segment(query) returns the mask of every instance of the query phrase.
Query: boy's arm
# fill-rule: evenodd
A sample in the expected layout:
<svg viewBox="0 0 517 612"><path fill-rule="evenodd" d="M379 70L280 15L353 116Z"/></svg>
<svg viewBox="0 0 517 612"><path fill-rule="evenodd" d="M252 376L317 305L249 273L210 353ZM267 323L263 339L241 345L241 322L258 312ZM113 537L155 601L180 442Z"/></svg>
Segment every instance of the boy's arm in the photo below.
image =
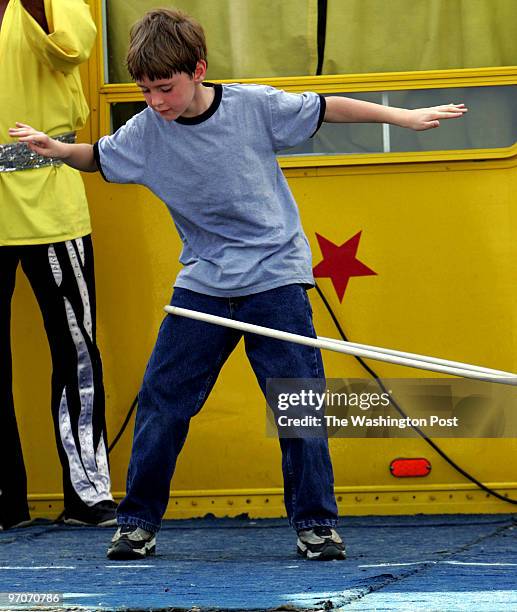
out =
<svg viewBox="0 0 517 612"><path fill-rule="evenodd" d="M427 108L413 109L412 110L386 106L369 102L344 97L330 96L325 98L326 106L324 121L335 123L387 123L419 131L439 127L440 120L460 117L469 110L463 104L451 104Z"/></svg>
<svg viewBox="0 0 517 612"><path fill-rule="evenodd" d="M45 157L49 157L60 159L65 163L75 169L87 172L94 172L98 170L93 151L93 146L89 144L70 144L61 142L51 138L43 132L39 132L27 125L16 122L16 128L9 128L9 135L14 138L18 138L20 142L25 142L31 150Z"/></svg>

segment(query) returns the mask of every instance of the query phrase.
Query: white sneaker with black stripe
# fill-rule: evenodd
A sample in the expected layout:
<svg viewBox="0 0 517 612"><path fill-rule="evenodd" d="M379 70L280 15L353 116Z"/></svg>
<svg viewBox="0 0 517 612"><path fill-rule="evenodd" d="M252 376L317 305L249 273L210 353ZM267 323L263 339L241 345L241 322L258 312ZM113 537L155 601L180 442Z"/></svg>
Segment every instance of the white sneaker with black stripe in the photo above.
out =
<svg viewBox="0 0 517 612"><path fill-rule="evenodd" d="M345 546L341 538L335 529L323 526L317 526L313 528L298 531L297 550L298 554L310 560L341 560L346 558Z"/></svg>
<svg viewBox="0 0 517 612"><path fill-rule="evenodd" d="M133 526L123 526L118 528L111 541L111 545L107 552L107 558L114 560L126 560L141 559L147 556L155 553L156 543L155 534L149 532L141 528Z"/></svg>

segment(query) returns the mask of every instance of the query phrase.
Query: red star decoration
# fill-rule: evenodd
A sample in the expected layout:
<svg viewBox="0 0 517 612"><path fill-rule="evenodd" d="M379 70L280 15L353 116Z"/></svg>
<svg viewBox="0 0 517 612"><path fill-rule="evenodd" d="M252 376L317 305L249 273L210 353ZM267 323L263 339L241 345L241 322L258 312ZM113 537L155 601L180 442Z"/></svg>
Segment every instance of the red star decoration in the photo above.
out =
<svg viewBox="0 0 517 612"><path fill-rule="evenodd" d="M330 278L338 296L340 302L342 302L346 288L351 277L360 276L376 275L377 273L356 258L359 243L362 231L360 231L343 244L339 246L316 233L316 236L324 259L312 269L315 278Z"/></svg>

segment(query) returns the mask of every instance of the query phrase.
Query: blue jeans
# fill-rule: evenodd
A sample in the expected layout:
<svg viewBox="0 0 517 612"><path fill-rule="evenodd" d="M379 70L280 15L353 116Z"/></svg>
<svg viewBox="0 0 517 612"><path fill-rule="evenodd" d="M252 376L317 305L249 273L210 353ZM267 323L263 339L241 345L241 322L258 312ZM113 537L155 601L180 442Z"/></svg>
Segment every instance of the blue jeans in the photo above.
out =
<svg viewBox="0 0 517 612"><path fill-rule="evenodd" d="M267 378L325 378L320 351L316 349L176 316L168 315L162 323L156 344L146 370L139 398L131 458L128 472L126 496L118 507L118 525L135 525L152 532L158 531L169 500L170 484L177 460L186 438L191 418L199 412L208 396L224 363L243 335L246 352L261 389L265 395ZM337 521L337 508L334 495L332 467L326 438L280 438L284 484L284 500L290 524L297 530L317 526L334 526ZM304 335L315 337L310 303L305 288L300 285L289 285L256 294L232 298L212 297L181 288L174 289L172 305Z"/></svg>

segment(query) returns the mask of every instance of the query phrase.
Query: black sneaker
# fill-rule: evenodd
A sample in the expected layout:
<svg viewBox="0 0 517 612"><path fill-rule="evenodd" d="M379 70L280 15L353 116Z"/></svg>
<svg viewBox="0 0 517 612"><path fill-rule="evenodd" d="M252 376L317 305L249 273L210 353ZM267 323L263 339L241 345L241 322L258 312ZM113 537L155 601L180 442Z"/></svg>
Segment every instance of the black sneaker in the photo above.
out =
<svg viewBox="0 0 517 612"><path fill-rule="evenodd" d="M117 526L116 515L117 504L111 500L104 500L90 507L85 506L83 508L69 512L65 510L65 514L63 519L64 523L71 525L78 525L104 527Z"/></svg>
<svg viewBox="0 0 517 612"><path fill-rule="evenodd" d="M321 526L317 526L311 529L303 530L298 530L297 550L298 554L312 560L338 560L346 558L345 546L337 531L329 527Z"/></svg>
<svg viewBox="0 0 517 612"><path fill-rule="evenodd" d="M108 549L107 554L107 558L115 560L127 560L140 559L155 553L156 543L155 534L149 532L141 528L130 525L120 527L116 532L111 541L111 545Z"/></svg>

